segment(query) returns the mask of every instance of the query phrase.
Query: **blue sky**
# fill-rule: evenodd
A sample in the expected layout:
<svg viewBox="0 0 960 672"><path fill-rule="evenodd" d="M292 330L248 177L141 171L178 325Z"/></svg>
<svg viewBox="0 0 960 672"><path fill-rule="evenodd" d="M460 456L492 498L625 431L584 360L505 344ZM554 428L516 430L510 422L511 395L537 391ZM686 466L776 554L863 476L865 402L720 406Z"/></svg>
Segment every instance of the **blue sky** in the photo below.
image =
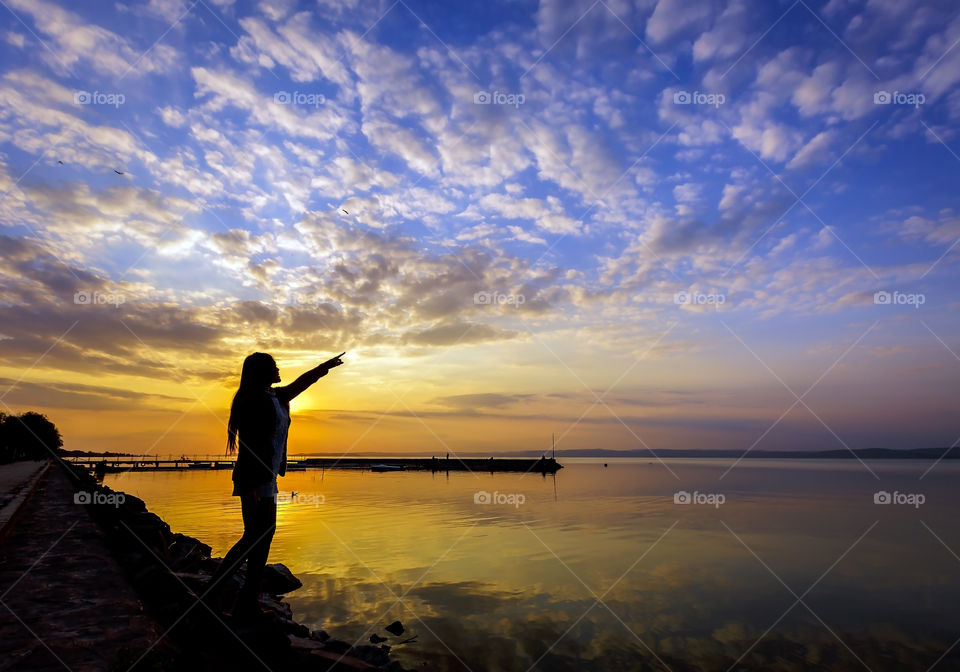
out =
<svg viewBox="0 0 960 672"><path fill-rule="evenodd" d="M108 372L100 390L63 390L62 409L101 401L111 409L125 389L149 389L141 403L168 408L187 386L218 379L209 406L228 393L239 352L266 347L299 363L314 353L349 349L357 355L341 409L379 419L394 398L369 393L370 376L414 389L406 413L444 441L466 440L451 428L435 431L423 418L455 423L459 413L526 422L518 435L544 434L543 424L570 428L570 446L636 447L645 427L662 447L691 447L712 436L724 447L757 445L784 407L762 391L813 390L823 401L788 434L762 446L951 445L960 434L946 400L956 393L957 179L960 174L960 12L949 2L630 2L395 3L159 1L118 4L7 0L0 49L0 226L8 241L0 270L8 319L2 330L6 380L88 382L92 372ZM610 429L576 438L580 413L613 384L621 396L606 408ZM124 296L112 312L73 301L82 292ZM889 393L869 407L891 418L879 431L854 399L873 399L879 388ZM478 291L514 299L502 306L475 302ZM6 403L35 402L21 387ZM684 408L667 403L679 391L692 401ZM891 292L892 303L877 303L877 291ZM77 332L57 340L76 318Z"/></svg>

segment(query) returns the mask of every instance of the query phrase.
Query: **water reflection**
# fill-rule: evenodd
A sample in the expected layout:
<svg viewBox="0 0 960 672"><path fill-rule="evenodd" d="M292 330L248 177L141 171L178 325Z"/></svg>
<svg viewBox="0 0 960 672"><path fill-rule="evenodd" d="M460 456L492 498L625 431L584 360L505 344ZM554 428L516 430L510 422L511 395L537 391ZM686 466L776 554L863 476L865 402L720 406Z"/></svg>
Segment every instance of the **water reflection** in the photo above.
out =
<svg viewBox="0 0 960 672"><path fill-rule="evenodd" d="M722 478L729 461L672 461L676 479L657 463L608 460L609 469L598 462L574 461L556 476L341 472L297 472L281 480L280 489L298 494L281 504L271 560L286 563L305 583L290 599L298 620L361 641L393 620L401 620L418 641L394 650L404 664L444 670L529 670L598 670L669 669L678 670L753 669L929 669L960 634L960 588L953 579L960 565L947 547L960 551L960 531L955 522L957 466L944 463L920 481L927 464L871 463L880 480L854 462L832 463L746 461ZM241 533L239 506L230 495L229 472L138 473L107 476L107 485L139 495L176 530L199 537L221 555ZM927 502L921 507L874 505L875 491L924 492ZM675 491L725 494L720 507L674 504ZM477 492L525 496L522 505L477 503ZM960 668L960 656L954 649L936 665L938 670Z"/></svg>

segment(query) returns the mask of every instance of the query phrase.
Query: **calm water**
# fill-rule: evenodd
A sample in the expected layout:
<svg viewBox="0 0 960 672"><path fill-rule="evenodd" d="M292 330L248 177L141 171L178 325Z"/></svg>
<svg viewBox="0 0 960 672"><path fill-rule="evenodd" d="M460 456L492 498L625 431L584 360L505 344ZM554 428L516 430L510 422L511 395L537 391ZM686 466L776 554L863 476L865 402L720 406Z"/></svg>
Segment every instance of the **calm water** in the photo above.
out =
<svg viewBox="0 0 960 672"><path fill-rule="evenodd" d="M280 503L278 530L269 559L287 564L305 586L287 597L298 620L349 641L364 641L396 619L418 640L392 650L406 666L440 670L675 670L899 670L960 670L960 645L947 652L960 635L960 528L958 517L960 465L944 461L921 479L930 462L872 462L877 479L855 460L836 462L745 460L726 474L729 460L672 460L665 463L623 460L568 460L558 476L452 473L297 472L280 480L281 491L298 495ZM175 530L200 538L222 556L242 532L238 499L231 496L230 472L217 472L142 472L107 476L106 485L139 496ZM874 504L874 492L923 495L923 504ZM723 495L724 503L676 504L674 492ZM478 491L506 501L476 504Z"/></svg>

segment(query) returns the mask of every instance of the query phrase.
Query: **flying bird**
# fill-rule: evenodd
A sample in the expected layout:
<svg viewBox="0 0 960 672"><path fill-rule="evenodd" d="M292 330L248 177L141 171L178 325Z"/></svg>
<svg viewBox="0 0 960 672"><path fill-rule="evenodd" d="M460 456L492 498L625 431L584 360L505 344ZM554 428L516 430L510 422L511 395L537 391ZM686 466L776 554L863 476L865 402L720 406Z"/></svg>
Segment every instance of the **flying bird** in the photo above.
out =
<svg viewBox="0 0 960 672"><path fill-rule="evenodd" d="M125 175L125 173L121 171L114 169L114 172L119 175Z"/></svg>
<svg viewBox="0 0 960 672"><path fill-rule="evenodd" d="M342 212L346 213L344 214L349 214L349 212L344 209L341 208Z"/></svg>
<svg viewBox="0 0 960 672"><path fill-rule="evenodd" d="M63 165L63 161L62 160L58 160L57 162L59 165Z"/></svg>

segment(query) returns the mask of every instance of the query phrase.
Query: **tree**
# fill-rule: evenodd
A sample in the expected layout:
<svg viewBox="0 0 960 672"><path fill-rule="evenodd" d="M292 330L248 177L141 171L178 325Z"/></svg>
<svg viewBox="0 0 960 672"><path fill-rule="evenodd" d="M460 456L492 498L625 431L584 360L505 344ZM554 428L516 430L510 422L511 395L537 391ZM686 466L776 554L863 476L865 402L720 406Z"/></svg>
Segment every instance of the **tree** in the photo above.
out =
<svg viewBox="0 0 960 672"><path fill-rule="evenodd" d="M61 434L54 424L44 415L36 412L26 412L16 416L0 414L0 461L6 462L18 460L40 460L47 459L63 445Z"/></svg>

